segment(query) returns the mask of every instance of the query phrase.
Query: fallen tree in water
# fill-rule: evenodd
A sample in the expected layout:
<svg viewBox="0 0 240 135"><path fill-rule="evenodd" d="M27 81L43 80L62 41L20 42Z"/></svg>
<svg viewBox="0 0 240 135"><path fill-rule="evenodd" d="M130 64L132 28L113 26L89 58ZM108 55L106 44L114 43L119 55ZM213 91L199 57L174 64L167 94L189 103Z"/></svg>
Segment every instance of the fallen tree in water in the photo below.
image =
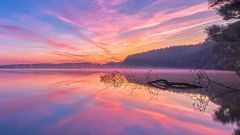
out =
<svg viewBox="0 0 240 135"><path fill-rule="evenodd" d="M211 79L208 75L204 70L192 70L191 72L193 76L192 81L188 82L190 83L180 81L178 82L172 82L166 79L161 79L158 77L165 78L164 76L159 76L159 74L154 74L152 70L148 70L150 71L145 73L139 76L134 73L121 71L117 71L105 73L100 75L100 81L105 84L112 86L116 88L124 88L128 87L131 91L129 95L133 95L134 91L139 90L147 90L151 96L150 100L157 99L162 91L167 91L177 93L185 93L189 95L194 102L193 106L196 110L201 112L205 111L206 107L210 100L214 102L217 98L240 93L238 87L234 88L217 81Z"/></svg>
<svg viewBox="0 0 240 135"><path fill-rule="evenodd" d="M163 89L177 89L181 90L196 89L209 89L213 86L210 85L216 85L232 90L227 92L240 92L240 90L239 89L230 87L212 80L208 77L207 73L203 70L198 70L194 73L196 76L195 80L191 83L181 82L171 82L165 79L158 79L160 78L151 79L150 80L151 76L158 76L156 75L152 75L152 70L151 70L143 77L145 78L139 78L131 74L129 74L126 72L120 72L116 71L104 74L100 76L100 81L106 83L111 84L115 87L119 87L128 85L128 82L132 82L137 84L141 84L156 88Z"/></svg>
<svg viewBox="0 0 240 135"><path fill-rule="evenodd" d="M169 82L168 80L162 79L157 79L152 81L151 79L149 82L148 78L150 77L145 77L144 80L138 79L132 76L129 76L129 74L119 73L121 72L113 71L115 72L107 73L105 74L100 76L100 81L106 83L108 83L115 87L120 87L124 85L127 85L128 79L129 79L134 82L141 84L144 84L149 86L152 87L160 89L185 89L183 90L190 89L198 89L203 88L202 86L188 83L180 82ZM146 75L149 76L149 75L150 74Z"/></svg>
<svg viewBox="0 0 240 135"><path fill-rule="evenodd" d="M149 85L157 88L166 89L170 88L177 89L197 89L202 88L204 87L192 84L179 82L168 82L170 81L163 79L159 79L161 80L157 80L148 82Z"/></svg>

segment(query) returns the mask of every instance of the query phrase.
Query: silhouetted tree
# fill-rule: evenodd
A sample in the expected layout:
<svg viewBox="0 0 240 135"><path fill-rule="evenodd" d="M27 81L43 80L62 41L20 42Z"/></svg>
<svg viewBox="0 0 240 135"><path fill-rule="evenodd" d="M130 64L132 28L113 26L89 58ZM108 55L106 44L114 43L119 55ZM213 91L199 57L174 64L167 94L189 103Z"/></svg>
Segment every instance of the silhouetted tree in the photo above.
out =
<svg viewBox="0 0 240 135"><path fill-rule="evenodd" d="M240 0L209 0L210 7L214 8L220 16L222 16L224 20L239 20L240 18Z"/></svg>
<svg viewBox="0 0 240 135"><path fill-rule="evenodd" d="M210 26L206 28L206 32L208 35L207 41L212 41L216 43L215 47L213 48L213 52L217 53L220 57L221 59L219 60L226 60L226 58L228 62L224 65L226 69L235 70L239 72L240 66L240 14L240 0L209 0L209 3L210 7L215 9L220 16L222 16L224 20L228 21L228 23L224 25L217 25L217 24Z"/></svg>

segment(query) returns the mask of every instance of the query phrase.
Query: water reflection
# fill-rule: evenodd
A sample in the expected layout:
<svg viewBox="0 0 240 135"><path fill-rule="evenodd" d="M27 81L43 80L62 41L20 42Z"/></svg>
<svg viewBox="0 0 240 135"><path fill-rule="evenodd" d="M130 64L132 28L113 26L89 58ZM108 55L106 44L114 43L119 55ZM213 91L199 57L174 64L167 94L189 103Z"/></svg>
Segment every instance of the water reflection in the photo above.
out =
<svg viewBox="0 0 240 135"><path fill-rule="evenodd" d="M227 86L222 83L216 82L210 79L207 73L202 71L198 71L195 75L195 79L193 79L192 84L198 84L198 86L202 86L202 88L194 89L187 89L189 90L178 88L180 89L168 89L168 91L179 93L188 93L188 96L194 101L193 104L194 110L201 112L205 111L209 103L209 102L213 102L220 106L215 110L213 114L213 118L215 121L223 123L224 125L231 124L236 127L233 133L235 135L240 135L240 91L236 88L232 88L231 86ZM155 82L152 80L158 80L155 75L150 77L151 70L146 74L142 74L142 77L132 74L130 75L125 72L116 72L118 71L108 73L101 75L101 82L106 83L104 84L109 84L115 87L119 87L131 85L135 86L142 85L142 87L137 87L141 90L147 90L152 98L158 98L160 92L166 90L166 88L158 87L153 86L146 82ZM236 80L228 80L231 81L238 81ZM239 85L234 86L239 88ZM129 88L134 89L135 87Z"/></svg>
<svg viewBox="0 0 240 135"><path fill-rule="evenodd" d="M20 135L55 134L61 135L62 134L106 135L110 134L123 135L154 135L158 134L169 135L189 135L194 134L211 135L215 134L220 135L230 134L234 130L233 126L228 124L224 125L212 121L212 110L217 110L223 103L228 106L232 101L227 98L215 98L215 100L210 99L204 113L195 112L192 108L193 100L187 100L190 96L200 95L195 91L191 92L178 90L159 90L141 85L143 79L148 72L134 71L135 76L128 72L129 78L124 77L119 74L116 75L118 79L110 80L118 85L107 85L109 81L101 80L100 76L110 71L81 71L77 70L71 71L18 71L0 72L0 134L16 134ZM180 79L180 76L164 70L164 73L160 73L162 78L169 77L168 80ZM180 73L182 77L187 78L184 73ZM237 103L238 99L231 99ZM149 77L153 77L151 74Z"/></svg>
<svg viewBox="0 0 240 135"><path fill-rule="evenodd" d="M217 98L214 102L220 105L218 109L215 111L213 116L214 120L222 123L226 125L228 124L232 124L236 126L236 128L234 132L234 135L240 135L240 97L239 93L235 93L233 94L225 95L218 97Z"/></svg>

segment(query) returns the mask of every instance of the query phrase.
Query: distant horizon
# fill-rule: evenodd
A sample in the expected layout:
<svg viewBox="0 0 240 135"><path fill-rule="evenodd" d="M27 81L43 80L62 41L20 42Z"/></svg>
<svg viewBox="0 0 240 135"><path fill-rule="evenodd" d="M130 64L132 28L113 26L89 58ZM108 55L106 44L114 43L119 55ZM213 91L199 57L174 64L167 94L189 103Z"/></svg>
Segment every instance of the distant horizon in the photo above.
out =
<svg viewBox="0 0 240 135"><path fill-rule="evenodd" d="M156 48L154 49L141 52L138 52L131 54L128 55L122 59L118 61L108 61L103 63L99 62L84 61L76 62L67 62L69 61L64 62L54 63L55 62L49 63L51 62L47 63L42 63L44 62L40 63L21 63L5 64L1 64L0 62L0 66L8 65L12 65L25 64L63 64L70 63L68 64L74 63L72 64L77 63L87 63L98 64L102 65L114 62L121 62L126 58L131 55L140 54L138 53L143 53L155 50L164 49L174 47L189 46L193 46L201 44L203 42L199 42L195 44L181 45L174 45L161 48Z"/></svg>
<svg viewBox="0 0 240 135"><path fill-rule="evenodd" d="M131 54L127 56L123 60L117 61L111 61L104 63L91 62L87 61L77 62L71 62L55 63L22 63L6 64L1 64L0 62L0 66L4 66L15 65L32 65L47 64L45 65L50 64L54 65L63 64L77 64L86 63L100 65L106 65L112 63L119 63L123 62L126 58L132 55L134 55L148 52L156 50L171 48L176 47L192 46L201 45L201 42L197 44L188 45L184 45L176 46L178 45L163 48L155 49L143 52L139 52L134 54Z"/></svg>

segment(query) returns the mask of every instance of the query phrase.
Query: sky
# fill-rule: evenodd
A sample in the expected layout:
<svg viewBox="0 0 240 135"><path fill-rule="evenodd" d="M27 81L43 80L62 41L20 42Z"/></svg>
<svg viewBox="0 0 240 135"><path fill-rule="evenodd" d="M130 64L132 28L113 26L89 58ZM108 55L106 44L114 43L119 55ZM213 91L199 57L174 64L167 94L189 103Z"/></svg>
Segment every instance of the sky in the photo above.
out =
<svg viewBox="0 0 240 135"><path fill-rule="evenodd" d="M220 17L216 15L214 11L208 8L207 0L0 0L0 65L23 63L71 63L84 62L103 63L120 61L129 55L156 49L179 45L189 45L198 43L204 41L206 34L203 32L205 27L222 21Z"/></svg>

